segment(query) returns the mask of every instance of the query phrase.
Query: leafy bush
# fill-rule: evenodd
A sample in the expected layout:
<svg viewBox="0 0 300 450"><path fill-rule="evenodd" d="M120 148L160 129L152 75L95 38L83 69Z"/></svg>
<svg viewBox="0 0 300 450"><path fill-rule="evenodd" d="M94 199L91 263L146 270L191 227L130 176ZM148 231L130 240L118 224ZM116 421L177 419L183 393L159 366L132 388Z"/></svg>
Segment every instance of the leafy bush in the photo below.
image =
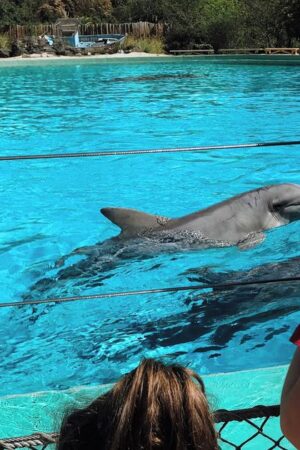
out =
<svg viewBox="0 0 300 450"><path fill-rule="evenodd" d="M127 36L123 46L124 51L138 51L147 53L151 53L160 54L164 53L164 43L162 39L154 37L152 38L136 38L132 36Z"/></svg>
<svg viewBox="0 0 300 450"><path fill-rule="evenodd" d="M11 47L11 41L8 35L6 34L0 34L0 48L3 49L10 49Z"/></svg>

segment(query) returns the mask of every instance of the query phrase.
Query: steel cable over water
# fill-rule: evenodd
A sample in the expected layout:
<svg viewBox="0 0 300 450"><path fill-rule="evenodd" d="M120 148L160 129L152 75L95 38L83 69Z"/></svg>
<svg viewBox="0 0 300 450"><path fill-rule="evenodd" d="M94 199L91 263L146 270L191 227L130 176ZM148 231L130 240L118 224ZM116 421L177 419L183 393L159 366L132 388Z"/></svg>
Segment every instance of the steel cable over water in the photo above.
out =
<svg viewBox="0 0 300 450"><path fill-rule="evenodd" d="M143 150L134 150L112 151L79 152L62 153L52 154L34 154L22 155L0 156L0 161L13 161L24 160L47 159L77 158L90 157L120 156L140 155L149 154L170 153L211 151L214 150L225 150L245 148L270 147L296 145L300 145L300 140L296 141L268 142L255 143L237 144L228 145L210 146L183 147L175 148L167 148Z"/></svg>
<svg viewBox="0 0 300 450"><path fill-rule="evenodd" d="M28 300L11 302L11 301L0 303L0 308L11 307L15 307L53 303L62 303L78 301L96 300L99 299L120 297L131 296L144 295L185 291L196 291L208 289L212 289L220 291L226 291L227 289L231 289L235 287L239 287L255 285L266 285L271 284L296 282L300 281L300 276L290 277L278 279L278 278L273 279L261 280L245 281L229 283L215 284L206 284L165 288L149 289L130 291L114 292L110 293L96 294L58 298L54 298L38 300Z"/></svg>

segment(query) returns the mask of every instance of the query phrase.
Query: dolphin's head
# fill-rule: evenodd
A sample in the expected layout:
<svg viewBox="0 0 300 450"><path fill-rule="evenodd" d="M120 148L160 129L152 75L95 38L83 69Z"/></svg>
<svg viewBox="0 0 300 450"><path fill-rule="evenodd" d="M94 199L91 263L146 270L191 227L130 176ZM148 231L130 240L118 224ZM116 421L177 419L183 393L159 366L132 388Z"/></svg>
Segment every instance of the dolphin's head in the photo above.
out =
<svg viewBox="0 0 300 450"><path fill-rule="evenodd" d="M300 220L300 185L296 184L282 184L271 186L268 190L268 202L271 212L275 215L278 220L282 220L286 223L291 222L296 220Z"/></svg>

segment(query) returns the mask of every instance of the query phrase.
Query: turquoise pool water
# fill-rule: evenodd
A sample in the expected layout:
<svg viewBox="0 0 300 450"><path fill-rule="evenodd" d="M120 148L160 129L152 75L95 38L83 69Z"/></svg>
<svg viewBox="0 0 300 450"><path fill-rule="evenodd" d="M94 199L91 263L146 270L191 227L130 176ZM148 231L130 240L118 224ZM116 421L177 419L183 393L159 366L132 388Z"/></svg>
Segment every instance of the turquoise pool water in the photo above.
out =
<svg viewBox="0 0 300 450"><path fill-rule="evenodd" d="M2 208L0 238L0 273L2 302L9 301L195 284L203 280L260 278L298 274L300 222L272 230L261 245L243 252L234 247L180 252L171 244L160 253L144 248L113 248L100 245L119 231L98 212L103 206L125 206L173 217L192 212L247 190L271 183L300 182L298 165L300 146L202 153L1 163L0 203ZM192 58L183 60L170 59L139 61L102 62L87 60L0 65L0 150L2 155L99 150L119 150L289 140L299 139L300 98L300 67L255 65L217 64ZM288 363L292 350L287 338L291 330L299 321L299 283L282 286L240 289L226 292L183 293L121 298L46 306L4 309L0 310L2 378L0 395L69 388L76 385L108 383L134 367L142 356L162 357L188 365L202 373L226 372ZM96 245L98 255L81 263L78 257L67 260L65 266L57 268L54 263L77 247Z"/></svg>

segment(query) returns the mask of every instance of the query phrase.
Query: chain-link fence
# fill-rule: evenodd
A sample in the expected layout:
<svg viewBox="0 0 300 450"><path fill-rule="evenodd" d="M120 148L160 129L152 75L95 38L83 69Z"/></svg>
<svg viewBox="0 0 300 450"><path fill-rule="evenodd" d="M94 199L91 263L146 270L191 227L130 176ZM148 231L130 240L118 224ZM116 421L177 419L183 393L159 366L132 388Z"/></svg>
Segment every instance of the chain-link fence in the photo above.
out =
<svg viewBox="0 0 300 450"><path fill-rule="evenodd" d="M228 450L232 449L239 450L269 450L276 449L289 450L293 448L284 437L281 432L279 424L279 419L280 411L279 404L275 406L257 406L253 408L229 411L225 410L220 410L215 413L217 427L219 432L220 446L222 450Z"/></svg>
<svg viewBox="0 0 300 450"><path fill-rule="evenodd" d="M215 412L215 420L219 435L220 446L221 450L233 449L238 450L271 450L276 449L289 450L293 448L285 439L279 428L279 414L280 410L278 405L274 406L257 406L249 409L233 410L219 410ZM43 449L50 450L51 446L57 441L58 433L36 433L28 436L4 439L0 440L0 450L13 450L19 448L26 448L34 450Z"/></svg>

